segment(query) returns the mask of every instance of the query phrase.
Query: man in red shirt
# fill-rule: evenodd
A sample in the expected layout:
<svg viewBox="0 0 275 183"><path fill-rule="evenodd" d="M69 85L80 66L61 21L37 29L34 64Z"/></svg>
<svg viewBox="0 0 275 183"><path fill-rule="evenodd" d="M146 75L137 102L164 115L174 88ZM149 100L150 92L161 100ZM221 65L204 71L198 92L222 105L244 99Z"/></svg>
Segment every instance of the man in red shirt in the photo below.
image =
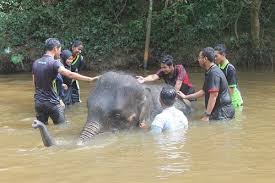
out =
<svg viewBox="0 0 275 183"><path fill-rule="evenodd" d="M162 58L161 63L161 69L157 71L157 73L151 75L145 76L147 77L137 76L137 78L138 82L142 83L162 79L164 80L166 84L170 85L175 87L176 91L180 91L185 94L188 95L194 93L195 91L192 85L189 80L187 72L183 66L184 65L174 65L173 62L173 57L169 55L167 55Z"/></svg>

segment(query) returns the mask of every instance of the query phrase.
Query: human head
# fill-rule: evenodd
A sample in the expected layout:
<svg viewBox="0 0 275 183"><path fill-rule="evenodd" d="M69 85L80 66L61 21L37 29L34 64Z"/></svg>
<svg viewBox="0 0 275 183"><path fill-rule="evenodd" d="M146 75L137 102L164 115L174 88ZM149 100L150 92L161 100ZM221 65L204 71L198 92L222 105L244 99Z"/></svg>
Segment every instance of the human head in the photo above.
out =
<svg viewBox="0 0 275 183"><path fill-rule="evenodd" d="M48 38L45 42L45 51L49 53L50 51L51 53L51 54L58 58L60 54L61 50L61 44L59 40L55 38Z"/></svg>
<svg viewBox="0 0 275 183"><path fill-rule="evenodd" d="M161 62L161 68L164 73L167 74L171 73L174 69L173 62L173 57L170 55L164 55L166 56L162 57Z"/></svg>
<svg viewBox="0 0 275 183"><path fill-rule="evenodd" d="M212 64L215 60L215 52L213 48L211 47L207 47L205 48L204 48L200 51L198 59L198 61L201 67L206 69L208 65L210 65L211 62Z"/></svg>
<svg viewBox="0 0 275 183"><path fill-rule="evenodd" d="M60 55L60 57L64 65L66 65L70 66L73 60L72 53L70 50L63 50Z"/></svg>
<svg viewBox="0 0 275 183"><path fill-rule="evenodd" d="M176 96L177 96L175 88L171 86L164 86L161 91L160 96L160 101L163 107L164 106L172 106L174 104Z"/></svg>
<svg viewBox="0 0 275 183"><path fill-rule="evenodd" d="M71 50L72 48L72 53L73 55L77 55L81 54L83 48L83 44L82 41L78 40L74 40L76 41L73 41L71 45L72 45Z"/></svg>
<svg viewBox="0 0 275 183"><path fill-rule="evenodd" d="M224 44L219 44L217 45L216 45L214 49L215 51L215 60L216 64L222 64L223 62L226 58L226 49Z"/></svg>

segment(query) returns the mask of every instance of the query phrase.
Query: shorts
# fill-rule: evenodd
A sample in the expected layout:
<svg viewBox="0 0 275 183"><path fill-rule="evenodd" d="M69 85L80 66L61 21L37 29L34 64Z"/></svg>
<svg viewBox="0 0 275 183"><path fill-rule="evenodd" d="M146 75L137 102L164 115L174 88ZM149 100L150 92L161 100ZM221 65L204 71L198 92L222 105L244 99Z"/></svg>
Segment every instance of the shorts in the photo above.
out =
<svg viewBox="0 0 275 183"><path fill-rule="evenodd" d="M37 121L38 120L42 122L47 125L48 123L48 118L50 117L55 125L60 124L65 122L65 111L64 107L63 107L59 104L55 104L48 102L43 102L35 101L35 108Z"/></svg>

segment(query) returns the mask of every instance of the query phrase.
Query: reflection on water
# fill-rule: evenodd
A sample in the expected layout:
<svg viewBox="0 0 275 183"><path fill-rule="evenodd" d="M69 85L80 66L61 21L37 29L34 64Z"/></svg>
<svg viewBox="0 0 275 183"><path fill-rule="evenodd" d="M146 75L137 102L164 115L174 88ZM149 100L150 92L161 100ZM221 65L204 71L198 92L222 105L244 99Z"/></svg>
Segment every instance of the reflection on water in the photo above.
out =
<svg viewBox="0 0 275 183"><path fill-rule="evenodd" d="M175 132L163 133L165 134L156 135L154 136L157 147L157 151L155 154L156 158L161 162L162 162L160 166L158 167L160 171L160 175L158 177L163 179L166 178L175 174L180 174L186 172L184 171L188 171L191 165L189 160L190 158L190 154L186 152L185 153L184 146L186 140L185 131L173 131Z"/></svg>
<svg viewBox="0 0 275 183"><path fill-rule="evenodd" d="M0 76L0 150L0 182L17 182L40 183L57 182L61 183L90 182L120 182L146 183L157 182L210 182L225 183L233 181L255 183L274 182L275 156L274 150L275 146L275 109L274 105L275 101L275 73L239 73L239 81L245 104L242 110L236 112L236 117L232 121L224 123L206 123L199 121L204 108L203 100L198 100L196 104L198 111L193 114L187 133L180 132L176 133L167 133L155 136L149 135L142 132L123 132L115 134L106 134L99 136L86 146L77 146L75 143L86 120L87 111L85 102L66 110L68 124L61 127L53 126L51 121L48 129L59 145L48 148L43 146L39 132L30 127L35 115L33 105L33 90L30 74ZM190 77L196 88L201 88L202 84L203 73L190 73ZM82 101L86 100L89 91L94 85L81 82L81 91Z"/></svg>

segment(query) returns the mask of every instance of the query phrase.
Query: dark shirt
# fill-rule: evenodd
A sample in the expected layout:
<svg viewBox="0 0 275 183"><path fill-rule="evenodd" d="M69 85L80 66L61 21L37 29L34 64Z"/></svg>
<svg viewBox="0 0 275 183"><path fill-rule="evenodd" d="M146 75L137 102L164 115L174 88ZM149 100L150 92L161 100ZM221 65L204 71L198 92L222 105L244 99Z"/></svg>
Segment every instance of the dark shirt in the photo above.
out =
<svg viewBox="0 0 275 183"><path fill-rule="evenodd" d="M65 84L69 87L72 85L72 79L68 78L69 77L62 76L63 82ZM65 65L64 63L64 67L69 70L71 71L71 66Z"/></svg>
<svg viewBox="0 0 275 183"><path fill-rule="evenodd" d="M64 93L63 80L62 75L58 73L57 77L56 78L56 88L58 96L62 98L63 96L64 98Z"/></svg>
<svg viewBox="0 0 275 183"><path fill-rule="evenodd" d="M80 72L81 68L82 69L84 65L84 60L82 55L77 55L72 62L71 67L71 71L74 72Z"/></svg>
<svg viewBox="0 0 275 183"><path fill-rule="evenodd" d="M35 101L44 102L50 102L54 104L59 104L59 98L53 87L53 81L56 79L58 72L59 67L63 66L62 63L56 60L52 57L48 55L44 55L43 57L37 60L33 63L32 72L34 74L35 82L35 96L34 94Z"/></svg>
<svg viewBox="0 0 275 183"><path fill-rule="evenodd" d="M169 85L174 86L176 85L176 81L178 80L182 81L182 85L180 91L181 91L185 94L188 94L188 90L192 88L193 88L192 85L189 80L188 75L185 69L182 65L175 65L174 72L171 74L165 74L164 71L163 72L161 68L156 74L160 77L158 78L164 79L165 83Z"/></svg>
<svg viewBox="0 0 275 183"><path fill-rule="evenodd" d="M225 75L228 82L229 87L233 87L237 86L237 80L235 67L231 64L229 63L224 67L226 68L221 68L221 69Z"/></svg>
<svg viewBox="0 0 275 183"><path fill-rule="evenodd" d="M229 104L230 105L232 101L231 102L230 92L229 94L228 84L224 74L218 66L214 65L209 68L209 69L205 74L205 79L203 87L203 89L205 93L205 107L207 108L208 103L211 91L212 92L218 92L218 96L214 107L212 113L216 110L221 107Z"/></svg>

